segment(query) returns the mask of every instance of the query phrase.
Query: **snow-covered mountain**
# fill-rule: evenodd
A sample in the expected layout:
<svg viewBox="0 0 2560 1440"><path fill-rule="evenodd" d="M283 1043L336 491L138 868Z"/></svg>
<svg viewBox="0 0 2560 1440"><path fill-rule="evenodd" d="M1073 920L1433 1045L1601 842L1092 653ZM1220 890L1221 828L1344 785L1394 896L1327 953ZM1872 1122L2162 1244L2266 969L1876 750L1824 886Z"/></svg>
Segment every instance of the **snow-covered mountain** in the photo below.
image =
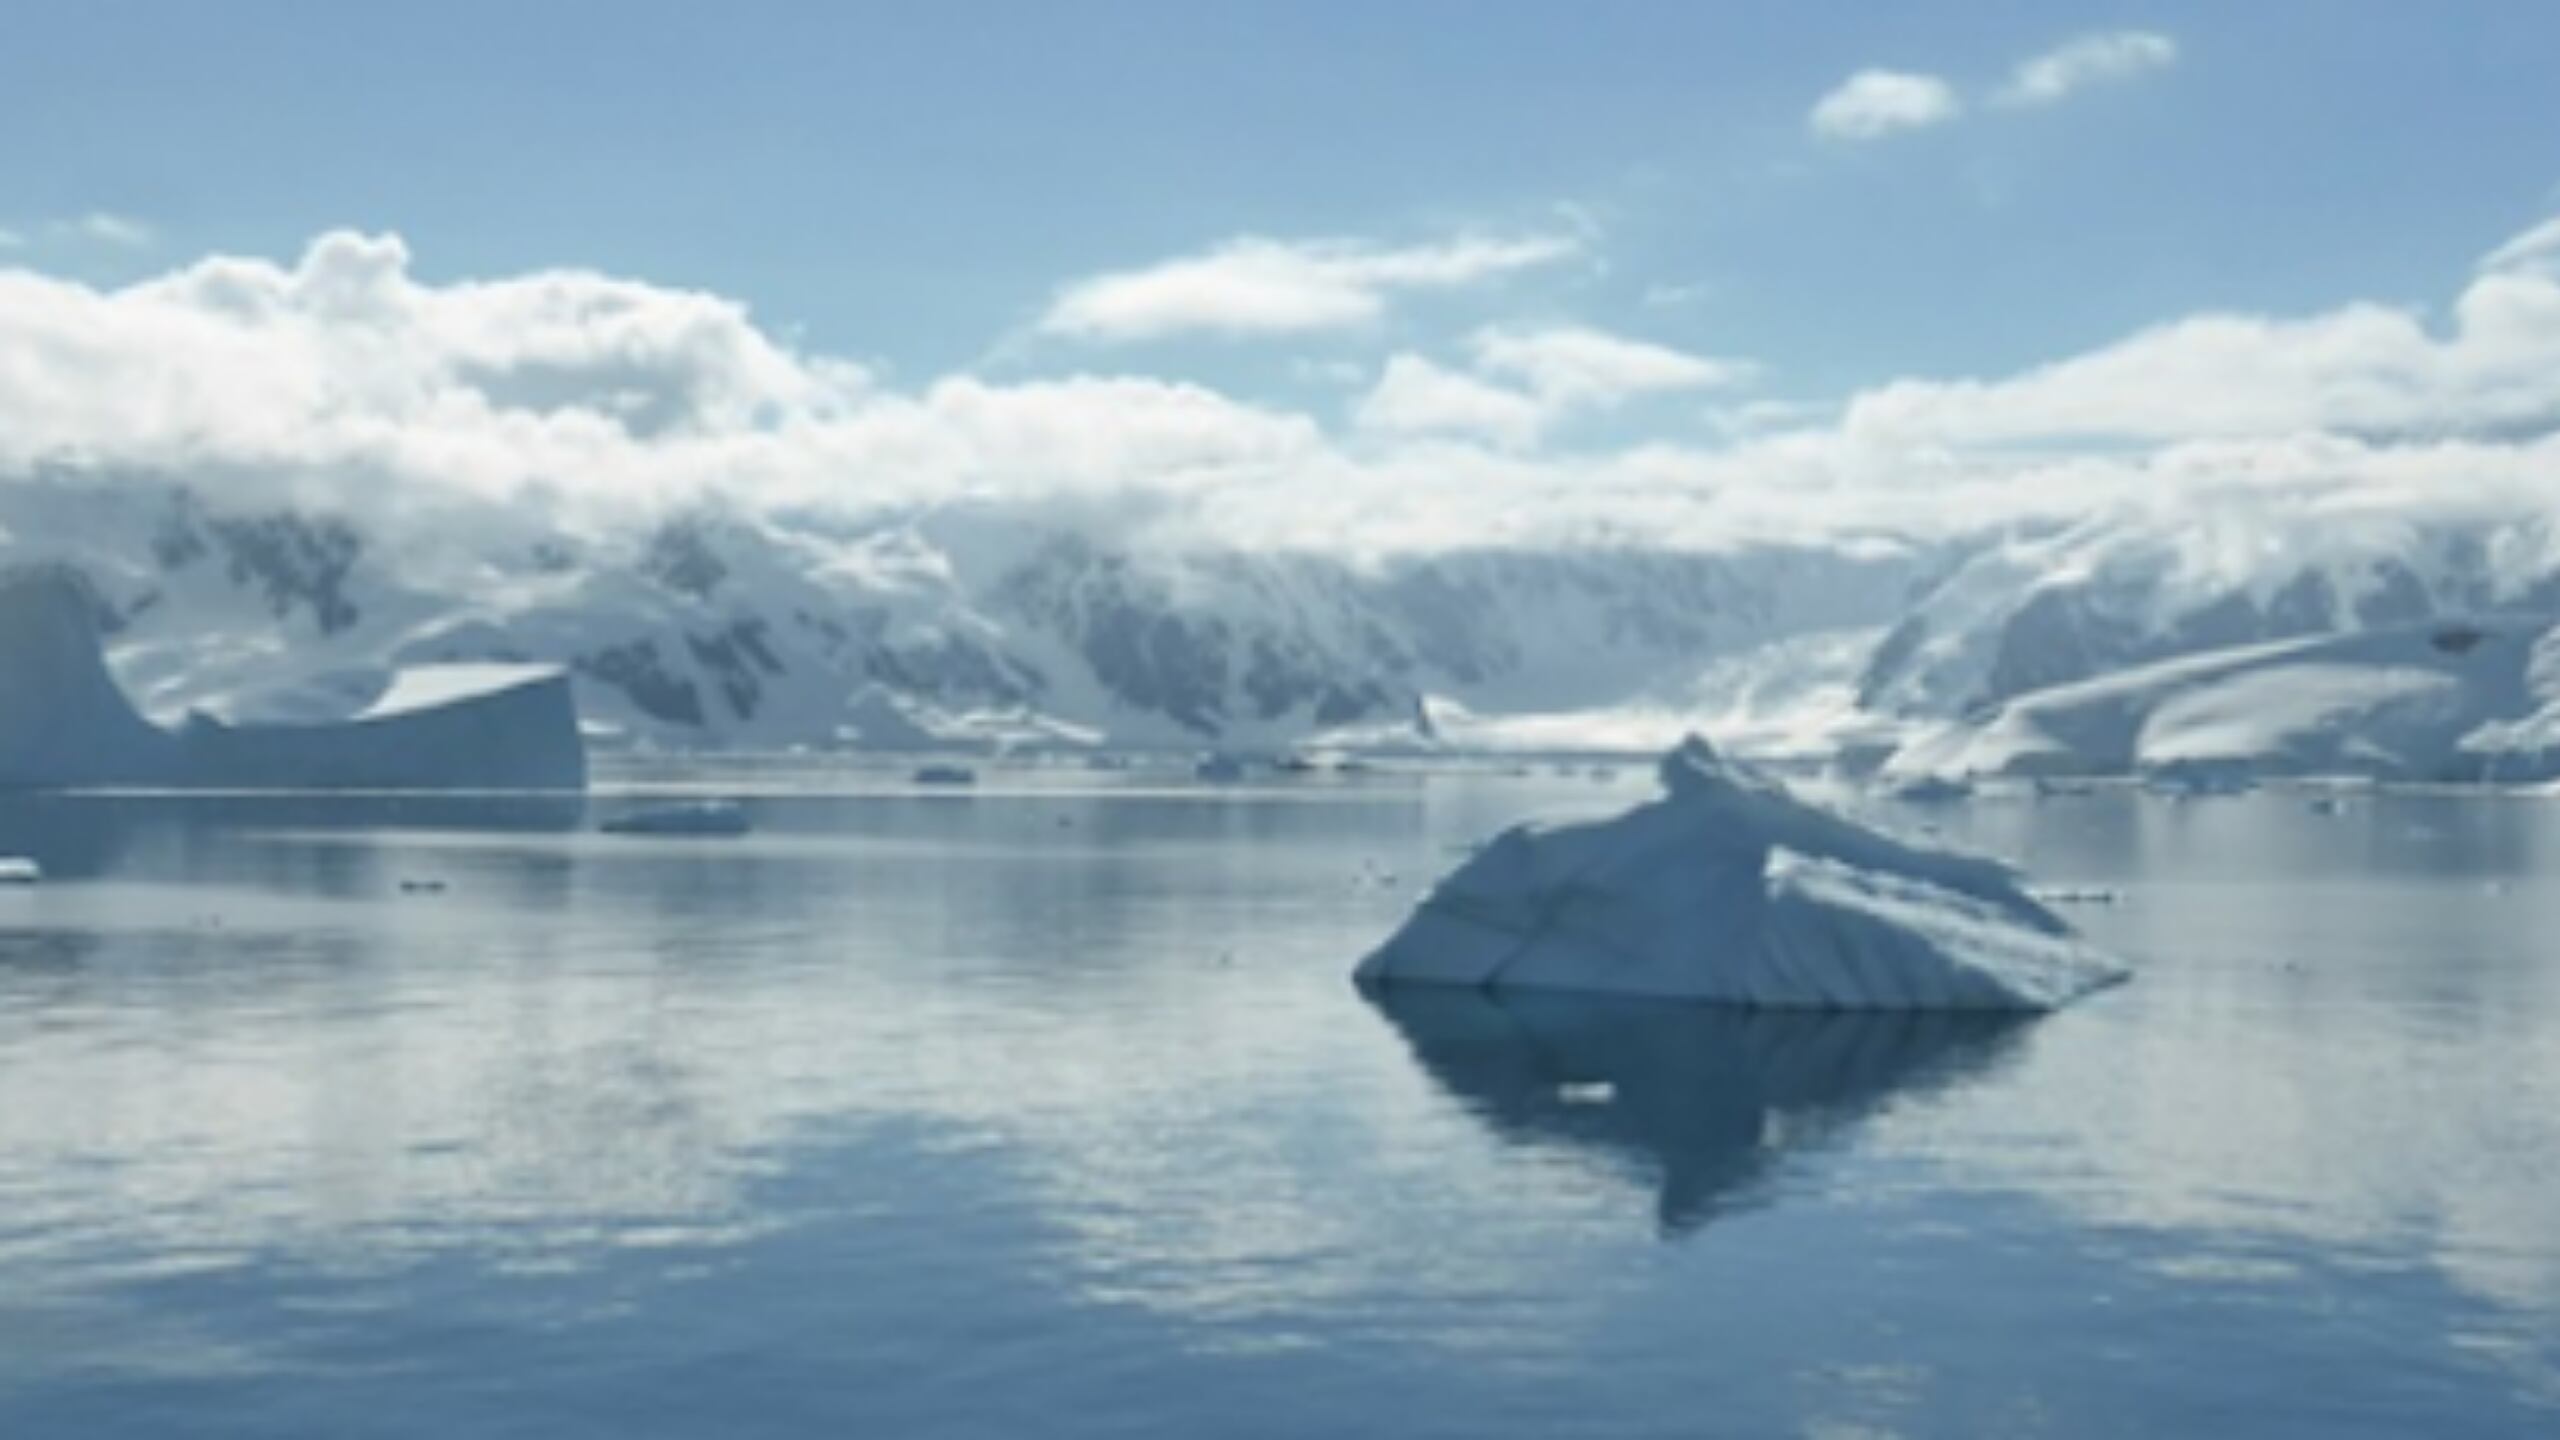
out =
<svg viewBox="0 0 2560 1440"><path fill-rule="evenodd" d="M2138 739L2072 746L2067 764L2017 736L2046 733L2093 703L2129 736L2170 696L2191 709L2274 704L2309 667L2438 676L2460 703L2416 686L2377 679L2321 692L2401 699L2323 708L2314 730L2399 729L2361 746L2352 732L2304 750L2298 724L2215 732L2263 735L2285 767L2505 774L2542 765L2560 647L2560 506L2302 519L2132 511L1957 537L1737 544L1723 549L1587 545L1359 557L1114 535L1108 528L989 504L843 516L696 509L601 532L551 525L526 506L394 527L296 508L229 509L205 489L69 472L0 483L0 558L73 565L87 579L123 686L151 713L318 719L357 711L379 693L391 667L438 660L564 663L593 737L660 748L916 747L949 743L1273 748L1308 742L1596 749L1653 747L1696 727L1744 749L1893 758L1897 771L2113 770L2160 764L2167 751ZM2495 640L2474 660L2430 644L2471 626ZM2442 742L2401 735L2422 689ZM2258 677L2218 702L2179 676Z"/></svg>
<svg viewBox="0 0 2560 1440"><path fill-rule="evenodd" d="M54 479L0 485L0 544L10 558L68 562L88 578L121 682L154 714L203 709L237 719L341 716L371 699L391 666L439 661L557 661L574 669L582 710L598 737L666 747L891 746L977 741L1276 746L1336 733L1421 739L1433 701L1457 715L1678 705L1680 687L1721 660L1802 636L1869 627L1917 573L1909 550L1470 552L1368 563L1315 554L1119 547L1082 530L958 507L865 521L694 513L610 536L554 534L526 521L389 536L302 511L230 513L186 489Z"/></svg>
<svg viewBox="0 0 2560 1440"><path fill-rule="evenodd" d="M2114 774L2203 767L2279 773L2352 773L2418 780L2522 779L2560 774L2560 497L2548 504L2452 521L2394 514L2182 516L2145 526L2119 517L1983 548L1937 582L1871 653L1858 685L1861 707L1920 722L1888 767L1906 777L2018 773Z"/></svg>

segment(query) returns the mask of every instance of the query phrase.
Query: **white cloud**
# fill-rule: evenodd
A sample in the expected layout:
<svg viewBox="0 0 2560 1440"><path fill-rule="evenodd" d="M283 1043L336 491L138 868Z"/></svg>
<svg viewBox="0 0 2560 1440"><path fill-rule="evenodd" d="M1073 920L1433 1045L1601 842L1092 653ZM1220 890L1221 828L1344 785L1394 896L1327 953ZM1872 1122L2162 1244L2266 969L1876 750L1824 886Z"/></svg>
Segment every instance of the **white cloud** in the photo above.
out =
<svg viewBox="0 0 2560 1440"><path fill-rule="evenodd" d="M47 220L31 225L0 225L0 250L33 249L48 241L51 246L94 246L128 250L148 249L158 238L152 227L138 219L103 211L95 211L77 216Z"/></svg>
<svg viewBox="0 0 2560 1440"><path fill-rule="evenodd" d="M2478 262L2477 269L2482 273L2547 270L2560 260L2560 215L2532 227L2498 246Z"/></svg>
<svg viewBox="0 0 2560 1440"><path fill-rule="evenodd" d="M1931 75L1870 68L1859 72L1817 101L1807 119L1815 134L1834 140L1862 141L1879 138L1899 131L1923 128L1955 119L1963 107L1954 90L1944 79Z"/></svg>
<svg viewBox="0 0 2560 1440"><path fill-rule="evenodd" d="M1566 235L1464 236L1429 245L1389 248L1352 240L1283 241L1259 237L1238 238L1205 253L1077 281L1060 291L1036 326L1041 333L1099 342L1138 341L1185 333L1251 336L1299 334L1361 326L1379 318L1394 291L1461 288L1569 257L1581 249L1580 239Z"/></svg>
<svg viewBox="0 0 2560 1440"><path fill-rule="evenodd" d="M1819 542L1838 535L1931 534L2121 505L2282 507L2319 516L2365 507L2541 506L2560 493L2560 288L2544 226L2495 249L2441 317L2364 303L2299 317L2195 315L2006 376L1898 379L1832 405L1696 404L1648 438L1552 444L1561 423L1646 394L1725 398L1738 373L1730 363L1572 326L1483 330L1452 359L1396 355L1335 424L1327 394L1299 406L1258 403L1174 375L1068 374L1011 382L964 374L893 387L855 363L792 346L727 297L560 269L449 284L418 279L397 237L325 234L292 262L213 257L116 289L0 267L0 484L41 470L181 480L231 504L305 503L479 546L521 516L583 528L636 523L690 503L852 518L962 501L1087 516L1135 544L1144 528L1253 546L1391 549L1475 544ZM456 516L448 531L405 524L422 512Z"/></svg>
<svg viewBox="0 0 2560 1440"><path fill-rule="evenodd" d="M130 217L97 210L56 224L57 231L68 236L121 249L141 249L149 247L156 238L155 230L146 223Z"/></svg>
<svg viewBox="0 0 2560 1440"><path fill-rule="evenodd" d="M1492 383L1410 354L1398 354L1388 360L1375 387L1354 407L1354 422L1364 430L1394 435L1472 434L1505 447L1524 447L1536 439L1550 420L1548 406L1535 396Z"/></svg>
<svg viewBox="0 0 2560 1440"><path fill-rule="evenodd" d="M2560 428L2560 281L2529 270L2494 268L2466 286L2440 330L2412 311L2361 302L2302 319L2207 313L2156 326L2113 344L1996 381L1901 380L1856 397L1845 418L1851 434L1899 443L2065 446L2093 442L2166 443L2263 435L2336 433L2393 437L2537 432Z"/></svg>
<svg viewBox="0 0 2560 1440"><path fill-rule="evenodd" d="M1518 381L1553 407L1607 406L1639 395L1723 387L1748 379L1754 368L1745 362L1703 356L1582 326L1560 326L1535 330L1487 329L1478 332L1470 344L1478 370Z"/></svg>
<svg viewBox="0 0 2560 1440"><path fill-rule="evenodd" d="M1747 378L1752 368L1741 362L1710 358L1577 325L1534 329L1486 328L1469 340L1472 373L1450 369L1413 354L1398 354L1389 360L1372 390L1354 407L1353 420L1362 430L1394 434L1472 434L1508 448L1526 447L1572 415L1611 408L1639 396L1725 387Z"/></svg>
<svg viewBox="0 0 2560 1440"><path fill-rule="evenodd" d="M2154 32L2125 30L2084 35L2018 64L2008 84L1993 97L2002 104L2039 105L2056 102L2092 84L2117 81L2173 64L2179 54L2173 38Z"/></svg>
<svg viewBox="0 0 2560 1440"><path fill-rule="evenodd" d="M92 460L145 471L222 474L355 508L451 495L504 502L531 496L598 518L721 495L748 504L876 505L1003 490L1176 488L1228 464L1272 464L1318 444L1318 428L1306 417L1247 405L1195 384L1149 377L1064 377L1008 386L953 376L911 393L882 392L859 364L789 349L725 298L575 271L540 271L493 281L430 285L415 280L399 238L336 232L319 237L291 267L253 259L212 258L143 283L107 292L19 270L0 278L0 474Z"/></svg>

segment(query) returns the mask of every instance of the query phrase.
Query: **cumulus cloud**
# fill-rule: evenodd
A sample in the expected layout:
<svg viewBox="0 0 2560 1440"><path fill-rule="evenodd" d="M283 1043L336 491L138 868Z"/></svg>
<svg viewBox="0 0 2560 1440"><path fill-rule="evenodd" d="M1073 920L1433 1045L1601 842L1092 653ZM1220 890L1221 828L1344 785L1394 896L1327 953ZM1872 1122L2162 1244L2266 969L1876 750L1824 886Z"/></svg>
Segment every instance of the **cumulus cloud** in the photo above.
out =
<svg viewBox="0 0 2560 1440"><path fill-rule="evenodd" d="M335 231L316 239L295 264L215 257L123 289L102 290L21 270L0 272L0 472L97 464L180 476L201 470L314 491L307 498L359 507L453 493L502 502L538 496L587 514L617 514L722 495L752 504L878 504L962 495L975 487L1170 487L1226 464L1268 463L1314 444L1317 428L1304 417L1252 407L1191 383L1145 377L1063 377L1004 387L957 375L910 393L883 393L860 364L790 349L727 298L565 269L442 286L417 282L400 239Z"/></svg>
<svg viewBox="0 0 2560 1440"><path fill-rule="evenodd" d="M2122 80L2173 64L2179 54L2174 40L2166 35L2136 29L2082 35L2018 64L2009 82L1993 97L2001 104L2033 106L2054 103L2092 85Z"/></svg>
<svg viewBox="0 0 2560 1440"><path fill-rule="evenodd" d="M2362 303L2297 317L2199 314L2006 376L1898 379L1825 406L1725 401L1745 374L1738 364L1576 326L1491 326L1440 359L1397 354L1336 423L1298 406L1256 402L1179 376L1073 373L1003 380L965 373L894 386L855 363L789 344L732 298L577 270L546 270L450 284L419 280L397 236L329 233L288 263L218 256L114 289L0 267L0 485L41 475L190 483L219 504L295 503L361 518L452 511L466 543L505 522L603 528L702 503L852 522L962 501L1105 518L1120 539L1144 533L1262 547L1388 550L1479 544L1716 545L1936 533L2125 505L2275 507L2313 516L2502 504L2547 510L2560 488L2560 275L2548 224L2495 248L2440 315ZM1637 438L1553 445L1559 422L1649 395L1714 397Z"/></svg>
<svg viewBox="0 0 2560 1440"><path fill-rule="evenodd" d="M1833 140L1864 141L1947 122L1961 114L1962 104L1952 86L1938 76L1881 69L1862 70L1822 97L1809 112L1808 123L1815 134Z"/></svg>
<svg viewBox="0 0 2560 1440"><path fill-rule="evenodd" d="M1389 248L1354 240L1285 241L1259 237L1238 238L1204 253L1083 279L1061 289L1035 327L1044 334L1108 343L1148 340L1186 333L1244 336L1288 335L1358 327L1379 319L1395 291L1462 288L1565 259L1581 249L1581 240L1565 233L1509 236L1463 236L1427 245Z"/></svg>
<svg viewBox="0 0 2560 1440"><path fill-rule="evenodd" d="M2560 286L2551 275L2510 265L2481 273L2460 293L2447 324L2434 328L2417 312L2363 302L2300 319L2210 313L2163 324L2093 351L1994 381L1899 380L1855 398L1845 420L1852 434L1904 443L2065 445L2098 441L2163 443L2189 439L2320 432L2381 436L2494 436L2560 429Z"/></svg>

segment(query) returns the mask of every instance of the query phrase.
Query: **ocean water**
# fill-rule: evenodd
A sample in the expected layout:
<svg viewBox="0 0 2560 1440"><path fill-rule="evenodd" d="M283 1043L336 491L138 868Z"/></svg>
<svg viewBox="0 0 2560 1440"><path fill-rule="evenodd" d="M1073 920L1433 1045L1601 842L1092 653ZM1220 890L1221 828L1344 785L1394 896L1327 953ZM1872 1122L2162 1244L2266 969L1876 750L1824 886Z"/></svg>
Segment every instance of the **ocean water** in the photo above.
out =
<svg viewBox="0 0 2560 1440"><path fill-rule="evenodd" d="M2135 983L2032 1025L1778 1016L1449 996L1371 1004L1345 975L1464 847L1516 818L1589 814L1637 799L1643 776L1374 775L1208 789L1130 774L988 772L975 790L916 793L881 774L691 776L709 791L750 793L758 831L742 840L606 838L571 813L270 800L32 799L0 804L0 852L36 855L48 880L0 890L0 1436L760 1436L2543 1435L2560 1433L2560 801L2265 794L2190 802L2112 793L1903 813L2087 894L2074 915L2140 966Z"/></svg>

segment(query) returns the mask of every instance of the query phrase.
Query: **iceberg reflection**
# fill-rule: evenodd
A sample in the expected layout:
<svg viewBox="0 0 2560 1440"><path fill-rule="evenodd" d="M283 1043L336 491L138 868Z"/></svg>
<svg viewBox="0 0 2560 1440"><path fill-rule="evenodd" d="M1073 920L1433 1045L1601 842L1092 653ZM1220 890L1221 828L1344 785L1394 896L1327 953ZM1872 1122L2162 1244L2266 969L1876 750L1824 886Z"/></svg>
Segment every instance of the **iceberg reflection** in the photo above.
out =
<svg viewBox="0 0 2560 1440"><path fill-rule="evenodd" d="M181 846L189 838L244 831L449 831L515 833L570 833L583 827L587 806L583 795L545 792L220 792L192 793L0 792L0 856L22 856L38 862L52 879L93 879L123 870L130 853Z"/></svg>
<svg viewBox="0 0 2560 1440"><path fill-rule="evenodd" d="M1769 1011L1552 993L1500 993L1432 987L1385 987L1366 996L1400 1032L1423 1070L1507 1141L1595 1152L1658 1179L1657 1219L1666 1236L1688 1233L1734 1205L1782 1156L1835 1136L1893 1100L1978 1076L2010 1051L2026 1020L1998 1013Z"/></svg>

